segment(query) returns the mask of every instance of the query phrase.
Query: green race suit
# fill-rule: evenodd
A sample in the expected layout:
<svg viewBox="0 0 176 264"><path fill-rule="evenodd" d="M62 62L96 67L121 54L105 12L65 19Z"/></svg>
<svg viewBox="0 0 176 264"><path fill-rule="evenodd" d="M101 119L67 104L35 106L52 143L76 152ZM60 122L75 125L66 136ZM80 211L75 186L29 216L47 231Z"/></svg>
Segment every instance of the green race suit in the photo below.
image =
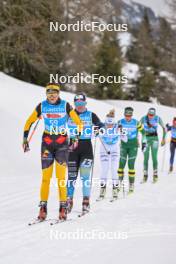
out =
<svg viewBox="0 0 176 264"><path fill-rule="evenodd" d="M147 142L147 146L146 150L144 154L144 174L147 178L148 172L148 165L150 153L150 149L151 151L152 158L153 164L154 176L157 176L158 164L158 153L159 143L158 134L157 129L158 131L158 125L160 125L162 127L163 131L163 142L165 139L166 133L164 124L162 120L159 116L155 115L152 119L149 119L148 116L143 116L140 122L143 124L146 135Z"/></svg>
<svg viewBox="0 0 176 264"><path fill-rule="evenodd" d="M143 128L142 124L135 119L130 119L132 120L128 121L124 118L119 121L119 127L126 130L127 134L125 140L124 140L122 136L121 138L120 159L118 172L119 180L122 181L124 177L124 169L126 165L127 160L128 158L128 169L129 169L128 173L129 177L129 181L130 183L134 183L135 179L135 161L137 156L138 148L138 134L139 130L142 133L143 137L143 142L145 142L145 132Z"/></svg>

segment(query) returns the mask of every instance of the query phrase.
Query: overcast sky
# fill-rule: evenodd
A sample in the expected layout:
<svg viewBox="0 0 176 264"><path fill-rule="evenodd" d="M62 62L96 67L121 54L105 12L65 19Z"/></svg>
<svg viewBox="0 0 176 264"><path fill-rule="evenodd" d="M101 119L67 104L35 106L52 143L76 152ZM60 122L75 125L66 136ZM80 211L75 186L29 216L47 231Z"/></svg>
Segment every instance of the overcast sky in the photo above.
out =
<svg viewBox="0 0 176 264"><path fill-rule="evenodd" d="M154 10L157 15L162 15L169 14L169 10L167 4L166 5L166 0L133 0L133 1L141 3L146 5L150 7Z"/></svg>

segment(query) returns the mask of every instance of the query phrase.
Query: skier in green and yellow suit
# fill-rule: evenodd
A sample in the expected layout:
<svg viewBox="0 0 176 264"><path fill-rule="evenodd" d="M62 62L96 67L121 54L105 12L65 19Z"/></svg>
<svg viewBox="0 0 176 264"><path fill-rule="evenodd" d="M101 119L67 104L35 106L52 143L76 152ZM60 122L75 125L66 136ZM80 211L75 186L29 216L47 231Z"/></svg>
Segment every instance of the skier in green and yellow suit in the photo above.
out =
<svg viewBox="0 0 176 264"><path fill-rule="evenodd" d="M122 135L121 138L120 158L119 167L118 171L119 181L122 182L124 177L124 169L128 158L128 166L129 172L128 170L129 180L129 193L131 193L134 191L135 173L135 163L138 151L138 132L141 132L143 136L142 151L145 151L146 147L146 143L145 132L141 123L136 120L136 119L132 118L133 114L133 108L128 106L125 110L124 115L125 117L118 122L118 124L122 131L126 130L126 135Z"/></svg>
<svg viewBox="0 0 176 264"><path fill-rule="evenodd" d="M159 116L156 115L156 109L154 108L150 108L146 116L142 117L141 122L144 126L145 131L147 140L147 146L146 150L144 154L144 175L143 182L146 182L148 178L148 166L150 150L151 150L153 165L153 181L154 183L157 182L158 178L158 153L159 143L158 134L157 129L158 131L158 125L160 125L161 126L163 131L163 135L161 143L161 147L165 145L165 141L166 133L165 126L162 120Z"/></svg>

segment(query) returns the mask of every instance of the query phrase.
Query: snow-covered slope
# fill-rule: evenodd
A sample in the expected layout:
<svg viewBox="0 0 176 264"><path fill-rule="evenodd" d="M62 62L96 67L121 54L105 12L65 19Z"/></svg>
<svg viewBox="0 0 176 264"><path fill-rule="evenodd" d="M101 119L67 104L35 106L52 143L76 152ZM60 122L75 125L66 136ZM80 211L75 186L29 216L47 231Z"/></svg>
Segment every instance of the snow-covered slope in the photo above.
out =
<svg viewBox="0 0 176 264"><path fill-rule="evenodd" d="M147 185L139 185L142 177L142 154L140 150L136 165L137 169L136 188L134 195L123 199L122 195L116 203L110 204L109 199L111 192L111 186L109 188L106 200L100 203L94 202L98 194L98 185L93 187L91 203L91 213L83 218L77 219L77 212L81 207L81 191L79 187L76 193L74 210L70 216L73 220L51 228L47 222L31 227L26 224L37 215L38 211L39 192L41 176L40 165L40 139L43 127L41 123L31 143L31 151L24 155L21 146L23 126L26 119L36 105L45 98L44 89L15 79L0 72L0 108L1 112L0 117L1 126L0 135L0 164L1 168L0 185L0 263L5 264L16 263L20 264L75 263L79 264L86 263L120 263L127 264L131 263L170 264L175 264L176 222L176 180L175 175L167 175L168 163L168 144L166 151L167 155L163 160L164 149L160 148L159 160L160 164L160 181L155 185L151 184L151 177ZM127 104L135 107L135 115L138 119L146 112L150 104L137 102L117 101L102 102L88 98L88 107L95 112L103 119L107 111L115 106L118 120L123 114L123 109ZM57 192L54 179L51 188L49 203L49 218L56 217L58 212ZM175 109L157 105L158 114L163 117L165 122L171 121L172 117L175 113ZM99 145L98 143L95 161L94 179L98 178L100 168L98 152ZM74 94L61 92L62 98L72 102ZM93 239L88 239L93 233L98 235ZM117 238L113 240L111 231ZM164 163L164 171L161 171ZM72 238L68 239L69 234Z"/></svg>

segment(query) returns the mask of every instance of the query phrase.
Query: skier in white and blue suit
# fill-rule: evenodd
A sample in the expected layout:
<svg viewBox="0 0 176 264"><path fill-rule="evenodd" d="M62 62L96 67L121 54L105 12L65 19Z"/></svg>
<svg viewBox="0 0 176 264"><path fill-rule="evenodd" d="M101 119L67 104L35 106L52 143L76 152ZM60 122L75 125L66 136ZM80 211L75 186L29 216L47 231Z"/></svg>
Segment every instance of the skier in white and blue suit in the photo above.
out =
<svg viewBox="0 0 176 264"><path fill-rule="evenodd" d="M118 196L118 180L117 173L119 157L119 132L118 125L115 121L115 112L116 111L112 110L107 114L105 121L105 125L104 129L105 133L99 135L101 143L100 148L101 173L100 176L100 199L103 199L105 196L107 184L108 174L109 170L111 171L112 183L113 189L112 187L112 192L113 198L117 198Z"/></svg>

